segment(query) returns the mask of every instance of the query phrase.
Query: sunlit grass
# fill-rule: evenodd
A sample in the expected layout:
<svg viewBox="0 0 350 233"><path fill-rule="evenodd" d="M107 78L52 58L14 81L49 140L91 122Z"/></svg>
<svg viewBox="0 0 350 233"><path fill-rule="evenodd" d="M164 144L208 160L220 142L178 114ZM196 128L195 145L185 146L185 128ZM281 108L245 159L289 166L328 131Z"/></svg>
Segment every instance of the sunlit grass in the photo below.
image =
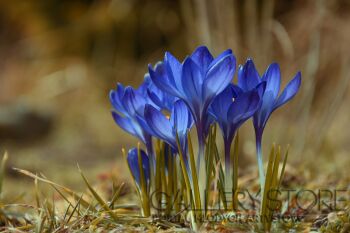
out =
<svg viewBox="0 0 350 233"><path fill-rule="evenodd" d="M162 218L142 217L142 212L136 200L130 201L131 193L121 196L126 184L116 184L111 180L113 188L108 200L104 200L105 191L96 189L88 180L81 170L77 168L77 173L81 174L82 178L81 182L86 186L87 192L78 192L50 180L43 175L16 168L17 172L33 179L33 188L28 191L28 195L32 195L35 200L34 204L23 203L21 197L13 198L1 194L0 205L0 216L1 230L7 232L107 232L163 231L169 231L184 232L188 230L188 225L171 219ZM244 222L219 221L213 222L205 222L198 230L224 232L229 229L244 232L265 232L263 229L275 232L294 230L298 232L308 232L312 229L317 232L329 233L346 232L349 227L349 206L346 211L333 212L319 219L314 219L315 222L275 221L270 208L265 208L268 206L280 211L280 207L272 203L265 203L263 198L261 214L272 217L271 221L263 222L248 221ZM281 186L283 174L286 170L285 163L288 151L283 157L279 147L274 146L270 153L267 172L272 178L267 180L265 188L277 188ZM48 185L57 194L59 198L46 195L43 191L43 187L40 183ZM4 169L7 159L7 154L4 154L1 164L0 178L3 183L6 176ZM242 213L223 209L222 216ZM218 183L218 172L214 172L216 181ZM2 185L0 190L5 190ZM233 208L227 206L224 208Z"/></svg>

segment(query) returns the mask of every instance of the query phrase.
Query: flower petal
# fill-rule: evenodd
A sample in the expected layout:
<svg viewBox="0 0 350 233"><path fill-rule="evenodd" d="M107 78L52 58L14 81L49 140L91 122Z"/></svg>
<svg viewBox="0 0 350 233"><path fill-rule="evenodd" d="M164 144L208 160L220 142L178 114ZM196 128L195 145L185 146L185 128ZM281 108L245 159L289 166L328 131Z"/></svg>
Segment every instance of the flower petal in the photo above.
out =
<svg viewBox="0 0 350 233"><path fill-rule="evenodd" d="M232 50L230 49L228 49L223 52L213 60L208 68L208 70L210 69L225 57L229 55L232 55Z"/></svg>
<svg viewBox="0 0 350 233"><path fill-rule="evenodd" d="M184 62L182 71L182 75L181 79L183 89L186 96L186 98L185 99L193 104L199 105L201 103L202 89L201 89L203 81L204 76L203 78L200 68L192 61L192 59L188 57Z"/></svg>
<svg viewBox="0 0 350 233"><path fill-rule="evenodd" d="M152 82L149 76L149 73L146 73L144 76L144 80L140 86L135 90L139 95L144 96L146 97L147 95L147 89L149 85L151 85Z"/></svg>
<svg viewBox="0 0 350 233"><path fill-rule="evenodd" d="M177 89L176 85L173 79L171 81L167 73L167 70L164 63L158 63L155 67L154 71L153 69L149 64L149 71L150 77L152 81L157 87L163 91L171 94L175 96L181 96Z"/></svg>
<svg viewBox="0 0 350 233"><path fill-rule="evenodd" d="M266 90L263 96L262 103L260 108L256 113L254 116L254 126L256 131L261 131L265 126L267 121L272 113L275 102L274 94L270 91L266 92Z"/></svg>
<svg viewBox="0 0 350 233"><path fill-rule="evenodd" d="M235 128L237 128L245 121L252 116L257 111L260 106L260 97L257 91L253 90L254 91L249 91L242 94L237 97L230 106L227 115L228 113L228 118L231 123L231 124L235 125Z"/></svg>
<svg viewBox="0 0 350 233"><path fill-rule="evenodd" d="M256 88L255 88L259 95L261 100L262 100L266 87L266 83L267 82L263 81L261 83L256 86Z"/></svg>
<svg viewBox="0 0 350 233"><path fill-rule="evenodd" d="M228 107L232 104L234 100L235 94L233 87L233 84L230 84L225 90L218 95L216 96L211 105L209 110L215 118L218 123L223 122L227 122L227 115Z"/></svg>
<svg viewBox="0 0 350 233"><path fill-rule="evenodd" d="M192 125L192 118L187 106L186 105L182 100L179 100L175 102L173 110L171 116L170 121L177 133L178 133L179 137L182 137L186 135L188 130Z"/></svg>
<svg viewBox="0 0 350 233"><path fill-rule="evenodd" d="M204 99L211 100L211 98L220 93L226 88L231 81L232 81L235 70L236 59L235 58L231 53L223 58L210 68L204 81L203 88Z"/></svg>
<svg viewBox="0 0 350 233"><path fill-rule="evenodd" d="M156 86L150 78L148 74L148 77L146 74L145 78L145 82L147 77L147 79L148 84L147 85L147 95L150 100L155 104L155 107L164 110L171 111L172 108L175 101L175 99L178 99L175 96L163 91Z"/></svg>
<svg viewBox="0 0 350 233"><path fill-rule="evenodd" d="M134 149L129 150L127 157L128 164L133 177L137 184L139 189L141 189L141 174L139 164L138 149L136 148L132 148ZM140 150L140 151L142 163L143 174L144 172L145 183L149 185L150 179L150 168L149 159L146 153L142 150Z"/></svg>
<svg viewBox="0 0 350 233"><path fill-rule="evenodd" d="M289 82L285 88L282 93L277 100L274 106L274 110L278 108L287 102L295 96L299 89L301 84L301 74L299 71L294 78Z"/></svg>
<svg viewBox="0 0 350 233"><path fill-rule="evenodd" d="M123 104L128 113L132 116L134 116L137 114L143 116L144 112L144 107L147 102L146 101L145 97L136 92L132 87L126 87L125 90L125 94L122 101Z"/></svg>
<svg viewBox="0 0 350 233"><path fill-rule="evenodd" d="M192 53L191 58L197 65L200 68L204 78L204 76L209 66L213 60L214 59L213 57L206 46L200 46Z"/></svg>
<svg viewBox="0 0 350 233"><path fill-rule="evenodd" d="M168 76L169 81L173 84L180 93L182 93L181 79L182 71L182 65L171 53L167 52L166 51L164 62L165 66Z"/></svg>
<svg viewBox="0 0 350 233"><path fill-rule="evenodd" d="M147 123L145 118L138 115L135 116L137 117L135 117L138 124L142 130L146 133L151 136L151 135L156 136L156 134L148 124L149 123ZM146 137L148 135L145 135L145 139Z"/></svg>
<svg viewBox="0 0 350 233"><path fill-rule="evenodd" d="M125 93L124 87L119 83L117 85L117 89L115 90L111 90L109 94L110 101L115 110L116 110L121 113L125 115L127 115L127 113L122 103L122 99Z"/></svg>
<svg viewBox="0 0 350 233"><path fill-rule="evenodd" d="M234 98L238 96L239 95L240 95L244 92L243 89L242 89L238 86L234 84L230 84L233 94Z"/></svg>
<svg viewBox="0 0 350 233"><path fill-rule="evenodd" d="M138 137L141 141L145 142L145 140L142 129L141 128L136 122L129 118L120 116L119 114L113 111L112 110L112 114L113 118L120 128L132 135Z"/></svg>
<svg viewBox="0 0 350 233"><path fill-rule="evenodd" d="M153 131L155 135L153 135L163 140L172 145L176 145L176 141L175 141L173 129L169 120L164 116L162 112L159 111L152 106L150 105L146 105L145 110L145 119L148 125Z"/></svg>
<svg viewBox="0 0 350 233"><path fill-rule="evenodd" d="M272 97L275 101L276 100L279 92L281 80L281 76L280 69L279 65L276 63L272 63L267 69L262 78L262 81L266 81L266 87L265 92L268 92L272 95L268 98Z"/></svg>
<svg viewBox="0 0 350 233"><path fill-rule="evenodd" d="M244 66L239 66L238 73L238 86L244 90L247 91L254 89L257 85L261 82L259 74L257 71L253 62L252 59L248 59L245 64Z"/></svg>
<svg viewBox="0 0 350 233"><path fill-rule="evenodd" d="M162 105L163 107L163 103L161 99L160 100L160 95L158 94L152 90L148 89L147 92L147 93L149 97L156 105L161 107Z"/></svg>

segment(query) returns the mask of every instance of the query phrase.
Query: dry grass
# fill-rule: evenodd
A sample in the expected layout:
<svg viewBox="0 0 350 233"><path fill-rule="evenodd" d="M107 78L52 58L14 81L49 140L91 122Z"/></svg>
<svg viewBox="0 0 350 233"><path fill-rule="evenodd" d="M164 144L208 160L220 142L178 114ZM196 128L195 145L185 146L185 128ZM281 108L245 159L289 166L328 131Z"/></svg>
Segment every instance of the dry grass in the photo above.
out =
<svg viewBox="0 0 350 233"><path fill-rule="evenodd" d="M30 178L33 182L31 189L28 189L26 194L30 193L34 199L31 203L24 200L23 195L15 196L0 191L0 232L33 232L37 233L46 232L176 232L189 232L189 223L174 221L170 218L148 217L141 217L137 197L131 194L129 184L121 183L112 177L96 186L91 184L81 170L77 168L82 178L81 183L86 185L86 191L79 192L49 180L44 174L35 174L25 170L14 168L17 173ZM346 202L342 211L332 211L328 209L321 214L316 211L304 211L292 214L293 218L288 217L278 222L278 215L272 223L271 232L321 232L326 233L347 232L349 228L350 203ZM201 232L263 232L261 222L254 220L255 213L253 209L249 212L218 212L219 215L212 215L211 221L205 221L199 230ZM288 182L288 186L297 187L307 183L303 188L311 187L316 184L306 181L304 177L299 176L287 165L284 182ZM257 174L247 174L241 177L239 185L252 190L258 189ZM2 160L0 174L0 190L3 190L3 182L6 176L4 168L7 160L7 153ZM294 201L286 211L300 211ZM311 200L304 200L305 205ZM296 197L292 194L291 201Z"/></svg>

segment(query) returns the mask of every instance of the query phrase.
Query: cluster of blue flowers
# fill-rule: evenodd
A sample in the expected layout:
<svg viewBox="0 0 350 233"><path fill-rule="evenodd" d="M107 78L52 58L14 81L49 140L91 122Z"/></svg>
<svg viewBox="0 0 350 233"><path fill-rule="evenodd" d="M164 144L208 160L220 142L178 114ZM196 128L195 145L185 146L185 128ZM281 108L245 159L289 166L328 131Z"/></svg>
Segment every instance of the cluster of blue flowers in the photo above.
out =
<svg viewBox="0 0 350 233"><path fill-rule="evenodd" d="M197 129L198 147L197 170L203 157L210 126L216 124L220 127L225 147L225 172L229 175L230 153L231 144L237 131L243 123L252 117L255 130L258 162L261 183L264 179L264 174L261 147L263 132L270 115L278 108L290 100L298 92L301 82L301 75L299 71L280 94L281 75L279 65L274 63L269 66L263 75L259 75L252 60L248 59L245 64L238 67L238 82L234 85L233 80L236 70L236 59L231 50L226 50L215 58L205 46L200 46L182 62L167 52L163 60L153 67L149 66L143 82L137 89L126 87L118 83L116 89L110 92L110 100L113 106L112 114L115 121L122 129L138 138L145 146L147 152L135 148L130 150L127 156L129 167L139 189L141 184L140 166L140 152L142 164L142 172L145 183L149 184L156 165L154 145L153 138L158 139L166 143L173 155L182 154L186 163L186 169L190 169L188 162L188 145L187 134L193 126Z"/></svg>

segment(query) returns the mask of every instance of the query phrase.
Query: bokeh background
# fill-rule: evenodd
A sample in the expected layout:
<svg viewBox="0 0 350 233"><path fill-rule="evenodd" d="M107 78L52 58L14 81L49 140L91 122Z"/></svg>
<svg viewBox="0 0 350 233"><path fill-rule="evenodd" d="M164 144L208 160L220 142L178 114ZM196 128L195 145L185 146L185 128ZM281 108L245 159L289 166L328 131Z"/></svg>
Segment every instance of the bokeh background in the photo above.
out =
<svg viewBox="0 0 350 233"><path fill-rule="evenodd" d="M347 177L350 143L349 117L350 43L350 1L346 0L196 0L71 0L31 1L15 0L11 1L0 1L0 146L1 152L8 151L10 156L6 185L7 192L22 191L32 181L15 172L11 167L17 167L44 174L51 179L68 186L79 188L82 184L76 164L80 165L91 180L103 179L112 173L124 180L129 175L120 152L122 147L129 148L138 143L114 124L110 112L111 108L108 97L109 90L115 88L117 82L135 86L141 83L148 64L162 60L165 50L182 59L199 45L207 45L215 55L227 48L232 48L240 65L249 57L253 58L261 74L273 60L281 65L284 86L300 69L302 73L302 87L295 99L273 115L267 127L264 140L265 155L273 141L285 147L291 143L289 162L291 168L311 179L323 177ZM240 158L242 170L255 164L255 151L251 123L247 123L241 131L243 137Z"/></svg>

